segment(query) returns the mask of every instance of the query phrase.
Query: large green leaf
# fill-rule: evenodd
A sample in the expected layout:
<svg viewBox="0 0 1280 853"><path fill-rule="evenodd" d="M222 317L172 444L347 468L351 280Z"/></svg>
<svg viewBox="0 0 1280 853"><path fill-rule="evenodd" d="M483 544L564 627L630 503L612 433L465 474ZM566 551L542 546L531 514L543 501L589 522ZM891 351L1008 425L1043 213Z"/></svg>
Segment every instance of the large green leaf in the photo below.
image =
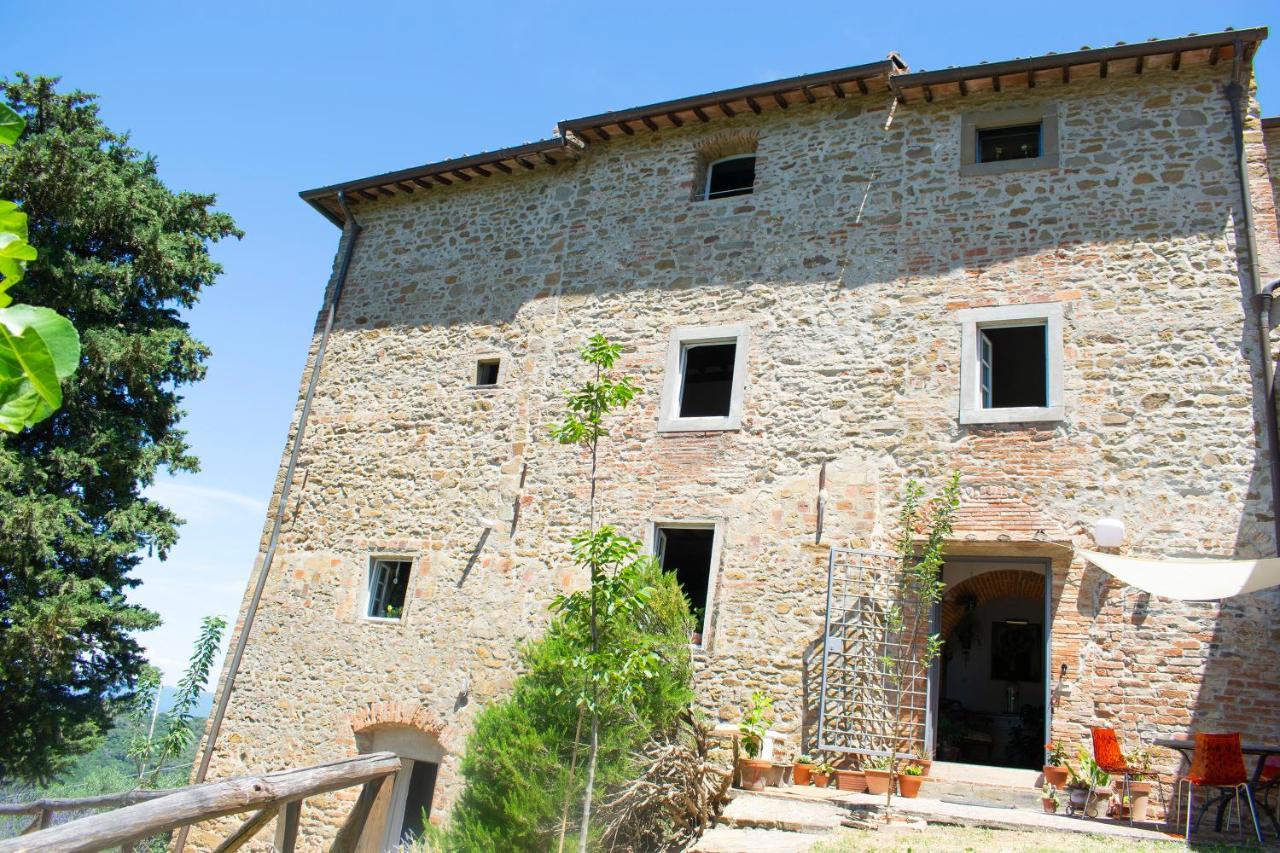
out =
<svg viewBox="0 0 1280 853"><path fill-rule="evenodd" d="M0 144L11 145L18 139L25 127L25 120L19 114L6 104L0 103Z"/></svg>
<svg viewBox="0 0 1280 853"><path fill-rule="evenodd" d="M81 353L79 335L70 321L48 308L20 304L0 309L0 324L15 334L21 334L28 330L36 332L47 348L52 358L57 378L61 380L71 375L78 366Z"/></svg>
<svg viewBox="0 0 1280 853"><path fill-rule="evenodd" d="M0 199L0 232L6 232L15 234L25 241L28 237L28 216L15 202Z"/></svg>
<svg viewBox="0 0 1280 853"><path fill-rule="evenodd" d="M62 402L60 381L74 371L79 362L80 348L79 337L71 323L50 309L26 305L17 305L0 309L0 429L16 432L49 416Z"/></svg>

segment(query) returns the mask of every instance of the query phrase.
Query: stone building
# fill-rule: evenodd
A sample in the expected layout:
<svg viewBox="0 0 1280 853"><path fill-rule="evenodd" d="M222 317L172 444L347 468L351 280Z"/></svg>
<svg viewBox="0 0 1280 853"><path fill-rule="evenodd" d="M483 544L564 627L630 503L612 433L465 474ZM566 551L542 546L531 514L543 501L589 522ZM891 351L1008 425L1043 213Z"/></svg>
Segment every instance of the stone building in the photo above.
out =
<svg viewBox="0 0 1280 853"><path fill-rule="evenodd" d="M459 761L476 710L508 691L517 670L517 644L541 630L553 595L584 585L566 557L568 537L586 525L587 459L548 438L566 388L585 377L575 350L596 331L624 346L620 366L646 393L616 421L602 455L598 513L676 567L704 621L695 643L699 699L711 716L732 723L754 689L776 697L778 749L794 752L815 744L830 555L888 546L903 482L962 474L963 506L946 565L948 654L930 682L928 745L953 762L1039 766L1046 735L1080 744L1089 725L1112 723L1127 740L1223 727L1266 738L1280 732L1280 657L1275 590L1214 603L1163 602L1124 589L1079 556L1100 517L1125 522L1124 554L1247 557L1275 554L1275 513L1255 282L1280 274L1275 208L1278 144L1268 148L1250 91L1250 59L1267 33L1259 28L914 73L901 58L561 122L553 139L307 191L302 197L343 230L236 641L266 562L269 569L212 758L211 779L387 748L413 760L377 813L370 850L410 826L417 804L441 819L460 790ZM1243 145L1257 249L1250 255L1228 83L1244 82ZM350 792L304 809L303 838L321 839L349 808Z"/></svg>

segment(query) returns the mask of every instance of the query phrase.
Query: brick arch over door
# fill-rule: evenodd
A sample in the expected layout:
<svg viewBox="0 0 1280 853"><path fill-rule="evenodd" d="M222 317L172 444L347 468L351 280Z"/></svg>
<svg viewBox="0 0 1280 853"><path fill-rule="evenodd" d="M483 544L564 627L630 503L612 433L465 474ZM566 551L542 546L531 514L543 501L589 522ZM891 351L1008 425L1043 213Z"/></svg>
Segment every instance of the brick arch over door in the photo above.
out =
<svg viewBox="0 0 1280 853"><path fill-rule="evenodd" d="M964 613L964 609L957 601L968 595L975 596L978 605L997 599L1007 598L1043 601L1045 580L1042 572L1023 570L1005 569L978 574L948 589L941 606L941 637L946 640Z"/></svg>

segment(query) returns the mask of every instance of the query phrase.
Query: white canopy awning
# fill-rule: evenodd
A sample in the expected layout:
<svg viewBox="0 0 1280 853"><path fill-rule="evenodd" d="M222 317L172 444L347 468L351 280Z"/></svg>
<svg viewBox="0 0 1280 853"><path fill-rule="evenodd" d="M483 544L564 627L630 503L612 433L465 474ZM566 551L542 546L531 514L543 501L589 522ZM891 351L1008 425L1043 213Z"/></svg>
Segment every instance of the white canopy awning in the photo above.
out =
<svg viewBox="0 0 1280 853"><path fill-rule="evenodd" d="M1174 599L1194 601L1216 600L1280 585L1280 558L1248 560L1198 559L1152 559L1127 557L1082 550L1084 558L1126 584L1156 595Z"/></svg>

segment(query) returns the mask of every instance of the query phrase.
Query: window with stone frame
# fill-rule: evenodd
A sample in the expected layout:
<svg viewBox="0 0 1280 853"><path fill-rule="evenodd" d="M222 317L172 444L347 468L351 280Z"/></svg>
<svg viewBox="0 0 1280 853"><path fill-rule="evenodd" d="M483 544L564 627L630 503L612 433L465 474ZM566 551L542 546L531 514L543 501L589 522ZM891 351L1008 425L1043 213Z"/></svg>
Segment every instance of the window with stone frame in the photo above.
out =
<svg viewBox="0 0 1280 853"><path fill-rule="evenodd" d="M967 424L1055 421L1063 419L1063 312L1061 303L1040 303L961 310L958 314L962 327L960 386L960 423Z"/></svg>
<svg viewBox="0 0 1280 853"><path fill-rule="evenodd" d="M745 326L676 327L671 333L659 415L659 431L719 431L740 429L745 385L747 335Z"/></svg>
<svg viewBox="0 0 1280 853"><path fill-rule="evenodd" d="M689 601L694 618L690 639L691 645L703 649L709 648L712 631L717 569L720 551L720 525L714 521L657 521L653 528L653 553L663 570L673 573Z"/></svg>
<svg viewBox="0 0 1280 853"><path fill-rule="evenodd" d="M1057 105L1053 102L1041 102L1030 106L967 113L961 116L960 167L962 176L991 175L1057 167L1059 163L1059 126Z"/></svg>
<svg viewBox="0 0 1280 853"><path fill-rule="evenodd" d="M697 145L692 195L693 201L708 201L753 193L756 187L758 134L755 130L743 129L718 134Z"/></svg>

